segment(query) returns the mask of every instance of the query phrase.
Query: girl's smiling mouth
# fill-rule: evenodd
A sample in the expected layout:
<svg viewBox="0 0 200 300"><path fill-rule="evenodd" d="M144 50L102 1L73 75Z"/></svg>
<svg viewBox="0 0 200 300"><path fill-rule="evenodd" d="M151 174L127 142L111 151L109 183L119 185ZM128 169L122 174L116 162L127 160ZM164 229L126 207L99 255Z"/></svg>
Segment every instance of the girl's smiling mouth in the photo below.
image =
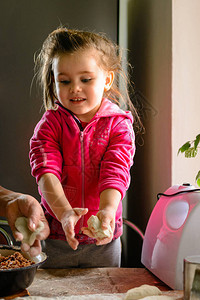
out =
<svg viewBox="0 0 200 300"><path fill-rule="evenodd" d="M70 101L73 102L81 102L86 100L86 98L82 98L79 97L75 98L71 98Z"/></svg>

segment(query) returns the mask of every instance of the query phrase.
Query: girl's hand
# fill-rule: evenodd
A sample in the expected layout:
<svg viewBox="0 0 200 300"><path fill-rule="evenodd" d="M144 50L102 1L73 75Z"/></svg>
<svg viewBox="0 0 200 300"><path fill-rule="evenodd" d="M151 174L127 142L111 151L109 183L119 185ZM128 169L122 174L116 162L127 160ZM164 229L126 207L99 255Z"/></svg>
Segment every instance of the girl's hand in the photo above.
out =
<svg viewBox="0 0 200 300"><path fill-rule="evenodd" d="M73 250L76 250L78 246L79 242L78 241L75 237L75 232L74 230L75 226L80 218L88 212L88 209L86 208L74 208L63 213L62 217L60 221L62 225L62 227L65 233L66 239L68 243Z"/></svg>
<svg viewBox="0 0 200 300"><path fill-rule="evenodd" d="M96 245L101 245L106 244L112 241L115 227L115 219L116 213L119 203L121 199L121 194L118 190L114 189L110 188L112 189L105 189L105 190L101 192L100 197L99 211L97 214L97 216L102 223L101 226L103 230L108 229L108 225L110 225L112 231L112 235L108 238L106 238L99 240L98 238Z"/></svg>
<svg viewBox="0 0 200 300"><path fill-rule="evenodd" d="M97 240L96 245L102 245L107 244L111 242L113 238L113 235L115 227L115 215L116 211L113 209L105 209L107 208L100 210L97 214L97 215L99 219L102 223L101 227L102 227L103 231L104 230L108 229L108 225L110 225L112 231L112 235L108 238L104 238L104 239Z"/></svg>

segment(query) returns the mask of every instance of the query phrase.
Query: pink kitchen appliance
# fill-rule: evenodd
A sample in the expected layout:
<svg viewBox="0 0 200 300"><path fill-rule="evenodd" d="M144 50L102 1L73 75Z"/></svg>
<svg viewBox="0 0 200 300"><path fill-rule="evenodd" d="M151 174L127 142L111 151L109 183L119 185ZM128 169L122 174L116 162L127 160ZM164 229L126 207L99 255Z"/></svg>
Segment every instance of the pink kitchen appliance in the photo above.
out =
<svg viewBox="0 0 200 300"><path fill-rule="evenodd" d="M200 254L200 190L189 184L185 184L181 185L175 185L166 190L166 192L158 194L158 200L153 210L147 225L143 241L141 261L143 265L161 280L173 289L179 290L183 290L183 262L185 257L189 255L195 255Z"/></svg>

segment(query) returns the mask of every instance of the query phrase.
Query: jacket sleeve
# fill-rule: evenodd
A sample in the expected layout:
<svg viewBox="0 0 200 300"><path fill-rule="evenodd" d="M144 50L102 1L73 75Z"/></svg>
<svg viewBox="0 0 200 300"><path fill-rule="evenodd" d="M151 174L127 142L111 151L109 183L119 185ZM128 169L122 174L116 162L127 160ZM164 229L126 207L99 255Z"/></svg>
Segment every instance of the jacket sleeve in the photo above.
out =
<svg viewBox="0 0 200 300"><path fill-rule="evenodd" d="M56 111L47 111L43 116L39 123L35 127L34 133L30 141L30 152L29 154L31 167L33 176L36 177L36 181L38 182L41 176L46 173L52 173L60 179L61 178L62 164L62 158L59 140L59 135L61 131L60 124L58 120L55 116Z"/></svg>
<svg viewBox="0 0 200 300"><path fill-rule="evenodd" d="M100 193L104 190L110 188L116 189L120 191L123 199L128 188L130 183L130 169L133 163L133 159L135 152L135 137L131 120L122 118L123 119L118 119L113 122L113 126L111 131L109 145L103 159L101 163L100 174L99 189Z"/></svg>

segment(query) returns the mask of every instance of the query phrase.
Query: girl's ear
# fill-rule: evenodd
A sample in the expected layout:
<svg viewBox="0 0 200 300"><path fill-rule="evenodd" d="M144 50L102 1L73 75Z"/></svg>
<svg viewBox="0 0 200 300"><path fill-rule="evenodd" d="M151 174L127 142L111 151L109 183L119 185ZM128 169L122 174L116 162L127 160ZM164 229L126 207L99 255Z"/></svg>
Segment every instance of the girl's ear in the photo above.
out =
<svg viewBox="0 0 200 300"><path fill-rule="evenodd" d="M106 91L110 90L111 87L114 80L114 73L115 72L111 71L107 73L105 81L104 92L108 92Z"/></svg>

